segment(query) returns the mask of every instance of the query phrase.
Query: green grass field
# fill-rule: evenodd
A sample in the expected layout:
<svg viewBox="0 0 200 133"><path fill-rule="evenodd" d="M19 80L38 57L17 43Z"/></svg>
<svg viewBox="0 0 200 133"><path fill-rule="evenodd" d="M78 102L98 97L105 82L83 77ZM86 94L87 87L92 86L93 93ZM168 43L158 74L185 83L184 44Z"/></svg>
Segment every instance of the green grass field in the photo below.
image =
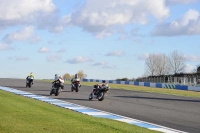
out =
<svg viewBox="0 0 200 133"><path fill-rule="evenodd" d="M130 85L116 84L110 84L108 85L112 88L110 89L118 89L131 90L135 91L148 92L155 93L164 94L173 95L180 96L191 97L196 98L200 98L200 92L190 91L179 90L171 89L160 88L156 88L141 86ZM98 82L81 82L81 85L88 86L93 86L94 84L98 84ZM52 81L46 80L42 81L45 82L50 82ZM66 82L64 83L66 84L70 84L70 82L68 81Z"/></svg>
<svg viewBox="0 0 200 133"><path fill-rule="evenodd" d="M32 99L17 95L7 92L0 90L0 133L92 133L96 132L101 133L156 133L156 131L150 130L125 123L107 119L97 118L79 113L66 109L55 106L47 103Z"/></svg>

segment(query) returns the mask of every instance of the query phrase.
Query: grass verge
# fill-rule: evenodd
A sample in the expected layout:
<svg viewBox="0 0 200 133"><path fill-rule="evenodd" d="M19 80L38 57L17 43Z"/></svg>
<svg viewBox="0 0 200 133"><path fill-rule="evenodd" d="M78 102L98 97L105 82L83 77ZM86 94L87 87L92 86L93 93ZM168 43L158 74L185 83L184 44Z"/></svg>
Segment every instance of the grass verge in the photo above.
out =
<svg viewBox="0 0 200 133"><path fill-rule="evenodd" d="M59 133L95 133L93 132L103 133L156 133L156 131L150 130L121 122L116 121L107 119L100 118L96 118L91 116L84 115L73 111L62 108L43 102L16 95L11 93L0 90L0 129L0 133Z"/></svg>
<svg viewBox="0 0 200 133"><path fill-rule="evenodd" d="M148 92L154 93L165 94L171 95L182 96L196 98L200 98L200 92L190 91L179 90L171 89L160 88L156 88L141 86L130 85L116 84L110 84L108 85L112 88L110 89L118 89L131 90L135 91ZM93 86L94 84L98 84L98 82L81 82L81 85L88 86ZM52 82L49 80L41 80L44 82ZM70 82L68 81L66 82L64 83L66 84L70 84Z"/></svg>

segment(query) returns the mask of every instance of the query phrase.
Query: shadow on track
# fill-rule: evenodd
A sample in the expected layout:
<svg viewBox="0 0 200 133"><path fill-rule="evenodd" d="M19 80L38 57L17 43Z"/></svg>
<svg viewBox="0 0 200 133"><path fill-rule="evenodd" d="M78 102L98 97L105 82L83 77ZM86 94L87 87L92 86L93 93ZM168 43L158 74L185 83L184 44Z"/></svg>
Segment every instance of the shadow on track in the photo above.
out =
<svg viewBox="0 0 200 133"><path fill-rule="evenodd" d="M129 98L142 99L147 99L158 100L162 100L173 101L177 101L190 102L200 102L200 100L191 100L181 99L177 99L165 98L161 98L147 97L133 96L113 96L116 97L125 98Z"/></svg>

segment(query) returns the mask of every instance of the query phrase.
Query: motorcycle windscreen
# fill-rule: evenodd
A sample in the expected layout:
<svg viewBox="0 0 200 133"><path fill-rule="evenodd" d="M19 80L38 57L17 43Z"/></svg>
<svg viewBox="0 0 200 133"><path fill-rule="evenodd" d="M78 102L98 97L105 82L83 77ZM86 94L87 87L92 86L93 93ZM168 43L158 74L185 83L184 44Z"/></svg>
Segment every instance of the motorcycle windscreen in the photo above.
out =
<svg viewBox="0 0 200 133"><path fill-rule="evenodd" d="M33 79L33 76L30 76L29 79Z"/></svg>

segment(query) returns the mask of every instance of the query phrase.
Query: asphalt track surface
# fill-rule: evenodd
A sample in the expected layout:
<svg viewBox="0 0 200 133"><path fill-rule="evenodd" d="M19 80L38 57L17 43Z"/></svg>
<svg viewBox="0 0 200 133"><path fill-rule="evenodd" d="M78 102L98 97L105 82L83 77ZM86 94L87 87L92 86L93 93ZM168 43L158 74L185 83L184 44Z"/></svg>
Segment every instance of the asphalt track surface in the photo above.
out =
<svg viewBox="0 0 200 133"><path fill-rule="evenodd" d="M105 111L124 116L144 121L179 130L191 133L200 133L200 99L195 98L191 98L161 94L150 93L134 91L123 90L117 89L111 89L109 92L107 97L101 102L96 99L91 101L88 100L89 93L90 93L93 87L86 86L82 86L79 92L71 92L70 85L65 84L64 90L57 96L53 96L55 95L50 96L51 83L39 81L35 81L32 88L25 88L25 80L19 79L0 79L0 86L3 86L13 88L20 90L29 92L40 95L47 96L61 100L93 108Z"/></svg>

